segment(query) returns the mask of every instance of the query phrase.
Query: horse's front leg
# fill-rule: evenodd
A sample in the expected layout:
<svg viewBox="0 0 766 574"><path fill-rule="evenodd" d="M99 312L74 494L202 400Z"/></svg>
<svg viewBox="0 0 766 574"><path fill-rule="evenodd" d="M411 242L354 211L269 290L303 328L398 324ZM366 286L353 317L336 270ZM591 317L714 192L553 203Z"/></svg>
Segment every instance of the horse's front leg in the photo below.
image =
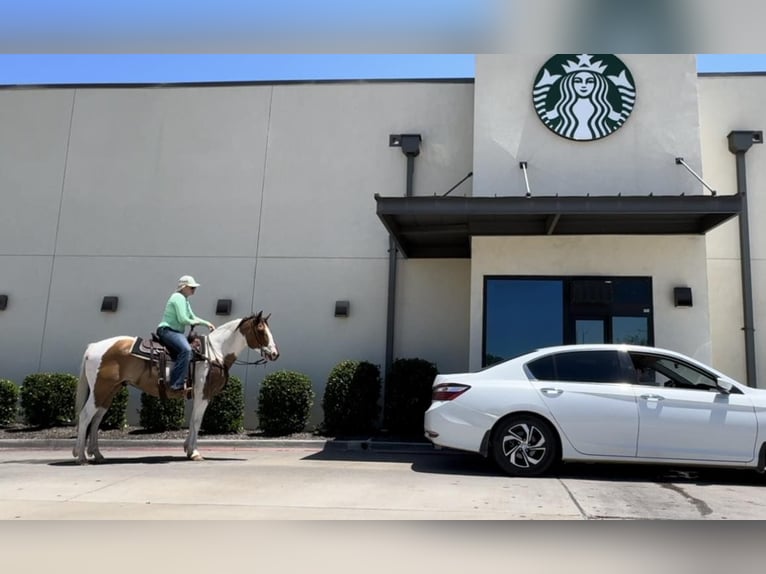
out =
<svg viewBox="0 0 766 574"><path fill-rule="evenodd" d="M190 460L200 461L204 459L197 450L197 437L206 408L209 401L203 398L203 392L209 368L206 362L204 365L199 365L197 369L197 375L194 384L194 393L192 410L189 423L188 435L184 445L184 449L187 456Z"/></svg>

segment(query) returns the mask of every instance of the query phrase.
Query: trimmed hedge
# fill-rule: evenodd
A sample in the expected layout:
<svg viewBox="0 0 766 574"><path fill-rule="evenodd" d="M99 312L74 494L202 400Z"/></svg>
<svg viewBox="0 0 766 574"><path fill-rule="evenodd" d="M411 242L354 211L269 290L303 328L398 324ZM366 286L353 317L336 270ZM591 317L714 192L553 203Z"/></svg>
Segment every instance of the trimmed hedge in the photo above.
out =
<svg viewBox="0 0 766 574"><path fill-rule="evenodd" d="M21 407L25 421L32 426L45 428L72 424L75 418L75 397L78 380L74 375L63 373L35 373L27 376L23 381L20 393Z"/></svg>
<svg viewBox="0 0 766 574"><path fill-rule="evenodd" d="M19 406L20 388L13 382L6 379L0 379L0 426L6 426L15 422L19 411Z"/></svg>
<svg viewBox="0 0 766 574"><path fill-rule="evenodd" d="M436 365L420 358L411 358L407 359L398 359L393 362L386 379L385 410L385 425L389 432L398 434L422 436L424 413L430 407L432 394L432 384L438 372Z"/></svg>
<svg viewBox="0 0 766 574"><path fill-rule="evenodd" d="M162 432L172 430L178 430L184 427L185 419L185 401L182 399L168 399L164 401L142 392L141 399L141 407L139 412L140 426L150 432Z"/></svg>
<svg viewBox="0 0 766 574"><path fill-rule="evenodd" d="M105 430L116 429L124 429L127 425L127 409L129 394L127 387L123 385L113 399L111 404L100 424L100 428Z"/></svg>
<svg viewBox="0 0 766 574"><path fill-rule="evenodd" d="M257 411L260 429L268 436L279 436L303 431L306 427L315 396L311 381L305 374L285 370L272 373L265 377L259 392L259 401Z"/></svg>
<svg viewBox="0 0 766 574"><path fill-rule="evenodd" d="M237 433L243 431L244 411L244 395L242 382L237 376L231 375L223 390L211 400L206 409L202 421L200 431L211 434L220 434Z"/></svg>
<svg viewBox="0 0 766 574"><path fill-rule="evenodd" d="M323 431L332 435L352 435L368 433L375 429L379 410L378 402L381 389L380 368L366 361L345 360L339 363L331 370L324 392L322 403L324 412Z"/></svg>

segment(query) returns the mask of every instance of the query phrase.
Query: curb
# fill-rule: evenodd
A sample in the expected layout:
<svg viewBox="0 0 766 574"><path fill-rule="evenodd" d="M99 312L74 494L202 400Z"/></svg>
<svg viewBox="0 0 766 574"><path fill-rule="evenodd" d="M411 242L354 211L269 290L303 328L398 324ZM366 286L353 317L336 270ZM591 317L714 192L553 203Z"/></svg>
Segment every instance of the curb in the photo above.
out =
<svg viewBox="0 0 766 574"><path fill-rule="evenodd" d="M255 440L239 439L216 439L212 440L198 439L197 443L199 448L213 448L217 447L230 448L291 448L342 451L356 451L411 453L436 453L440 451L430 443L419 443L365 440L338 440L262 439ZM74 439L0 439L0 449L37 449L50 450L71 449L74 445ZM183 445L184 439L99 439L99 446L105 448L173 448Z"/></svg>

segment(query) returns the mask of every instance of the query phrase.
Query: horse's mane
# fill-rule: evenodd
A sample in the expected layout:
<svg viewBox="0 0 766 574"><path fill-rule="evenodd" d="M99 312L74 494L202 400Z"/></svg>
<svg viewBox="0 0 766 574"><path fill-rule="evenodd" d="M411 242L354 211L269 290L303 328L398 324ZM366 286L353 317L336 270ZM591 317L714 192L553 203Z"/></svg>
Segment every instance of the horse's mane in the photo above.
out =
<svg viewBox="0 0 766 574"><path fill-rule="evenodd" d="M240 319L239 324L238 322L237 328L240 328L244 322L245 322L252 319L255 320L262 316L264 312L260 311L257 313L252 313L249 315Z"/></svg>

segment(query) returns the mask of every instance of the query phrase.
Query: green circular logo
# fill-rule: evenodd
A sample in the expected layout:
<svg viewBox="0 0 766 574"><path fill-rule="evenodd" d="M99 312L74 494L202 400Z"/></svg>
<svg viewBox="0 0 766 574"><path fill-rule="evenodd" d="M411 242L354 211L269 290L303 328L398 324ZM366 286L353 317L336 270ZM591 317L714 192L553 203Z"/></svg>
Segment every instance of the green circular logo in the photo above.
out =
<svg viewBox="0 0 766 574"><path fill-rule="evenodd" d="M557 54L547 61L534 80L533 103L538 116L547 127L560 136L577 141L591 141L606 137L621 127L630 115L635 104L636 90L632 74L620 59L611 54Z"/></svg>

